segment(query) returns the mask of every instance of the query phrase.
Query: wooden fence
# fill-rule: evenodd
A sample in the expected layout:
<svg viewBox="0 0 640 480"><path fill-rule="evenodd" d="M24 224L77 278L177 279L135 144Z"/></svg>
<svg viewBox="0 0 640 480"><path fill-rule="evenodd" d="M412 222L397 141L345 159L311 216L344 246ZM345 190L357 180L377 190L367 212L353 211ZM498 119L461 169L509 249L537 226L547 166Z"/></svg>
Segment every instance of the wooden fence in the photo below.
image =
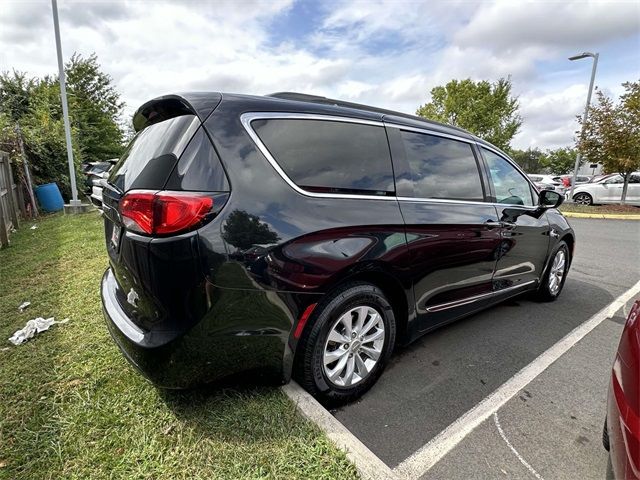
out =
<svg viewBox="0 0 640 480"><path fill-rule="evenodd" d="M19 224L19 197L21 197L19 187L15 184L12 169L11 162L7 153L0 151L0 248L9 245L9 236L12 230L18 228Z"/></svg>

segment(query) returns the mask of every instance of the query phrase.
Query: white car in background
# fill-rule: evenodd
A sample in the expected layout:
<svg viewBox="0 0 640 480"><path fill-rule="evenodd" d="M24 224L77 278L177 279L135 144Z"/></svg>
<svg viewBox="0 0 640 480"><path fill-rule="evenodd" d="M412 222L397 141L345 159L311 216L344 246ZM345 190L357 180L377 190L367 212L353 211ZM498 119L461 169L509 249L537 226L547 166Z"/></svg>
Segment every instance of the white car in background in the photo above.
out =
<svg viewBox="0 0 640 480"><path fill-rule="evenodd" d="M624 180L621 174L612 174L600 179L593 183L589 183L580 185L576 185L573 195L573 201L578 204L587 205L597 204L620 203L624 184ZM640 172L635 172L631 174L629 182L626 199L627 204L640 206Z"/></svg>
<svg viewBox="0 0 640 480"><path fill-rule="evenodd" d="M539 190L548 190L555 191L559 193L564 196L566 191L566 187L563 184L562 180L560 176L543 174L529 174L528 176L530 180L534 183Z"/></svg>

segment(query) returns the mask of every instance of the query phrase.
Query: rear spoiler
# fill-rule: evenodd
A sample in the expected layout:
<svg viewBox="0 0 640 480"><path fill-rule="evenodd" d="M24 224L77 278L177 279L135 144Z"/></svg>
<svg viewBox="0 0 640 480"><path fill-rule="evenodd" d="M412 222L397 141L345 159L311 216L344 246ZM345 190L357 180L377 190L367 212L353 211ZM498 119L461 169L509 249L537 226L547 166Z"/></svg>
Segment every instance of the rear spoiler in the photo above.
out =
<svg viewBox="0 0 640 480"><path fill-rule="evenodd" d="M197 115L203 123L218 105L222 98L222 94L215 92L194 92L196 93L175 94L158 97L143 104L133 115L133 126L135 131L138 132L150 125L172 118L183 115Z"/></svg>

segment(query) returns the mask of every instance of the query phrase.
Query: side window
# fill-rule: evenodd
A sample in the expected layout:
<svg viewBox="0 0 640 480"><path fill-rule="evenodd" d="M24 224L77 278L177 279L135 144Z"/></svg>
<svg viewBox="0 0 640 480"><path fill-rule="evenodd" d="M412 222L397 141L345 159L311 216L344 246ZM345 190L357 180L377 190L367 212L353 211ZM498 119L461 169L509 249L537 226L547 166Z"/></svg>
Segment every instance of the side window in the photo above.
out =
<svg viewBox="0 0 640 480"><path fill-rule="evenodd" d="M509 162L504 158L482 147L482 151L490 171L491 181L494 187L497 202L499 203L528 206L533 206L534 203L530 185L523 175Z"/></svg>
<svg viewBox="0 0 640 480"><path fill-rule="evenodd" d="M616 175L607 179L604 183L607 184L618 184L623 183L623 179L622 176L618 175Z"/></svg>
<svg viewBox="0 0 640 480"><path fill-rule="evenodd" d="M405 149L415 197L475 201L484 201L484 194L478 166L471 145L464 142L437 136L406 131L401 131L401 136Z"/></svg>
<svg viewBox="0 0 640 480"><path fill-rule="evenodd" d="M640 175L636 174L633 174L630 176L629 183L633 183L636 184L640 183Z"/></svg>
<svg viewBox="0 0 640 480"><path fill-rule="evenodd" d="M383 195L394 194L395 188L389 148L384 127L326 120L284 119L266 119L252 121L252 127L275 159L290 179L302 188L310 191L325 192L359 193Z"/></svg>
<svg viewBox="0 0 640 480"><path fill-rule="evenodd" d="M165 188L169 190L202 191L229 191L229 185L220 160L202 126L200 126L180 158Z"/></svg>

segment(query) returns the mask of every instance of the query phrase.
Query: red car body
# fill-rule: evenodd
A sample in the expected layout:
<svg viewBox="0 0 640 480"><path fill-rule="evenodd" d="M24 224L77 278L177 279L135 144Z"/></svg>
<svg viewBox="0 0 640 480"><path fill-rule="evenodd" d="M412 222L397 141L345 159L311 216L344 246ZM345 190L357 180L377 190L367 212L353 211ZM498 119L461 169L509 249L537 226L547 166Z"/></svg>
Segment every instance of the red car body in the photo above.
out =
<svg viewBox="0 0 640 480"><path fill-rule="evenodd" d="M605 447L609 446L610 455L614 478L621 479L640 479L640 300L637 300L628 316L622 335L612 369L608 400L607 417L603 439Z"/></svg>

